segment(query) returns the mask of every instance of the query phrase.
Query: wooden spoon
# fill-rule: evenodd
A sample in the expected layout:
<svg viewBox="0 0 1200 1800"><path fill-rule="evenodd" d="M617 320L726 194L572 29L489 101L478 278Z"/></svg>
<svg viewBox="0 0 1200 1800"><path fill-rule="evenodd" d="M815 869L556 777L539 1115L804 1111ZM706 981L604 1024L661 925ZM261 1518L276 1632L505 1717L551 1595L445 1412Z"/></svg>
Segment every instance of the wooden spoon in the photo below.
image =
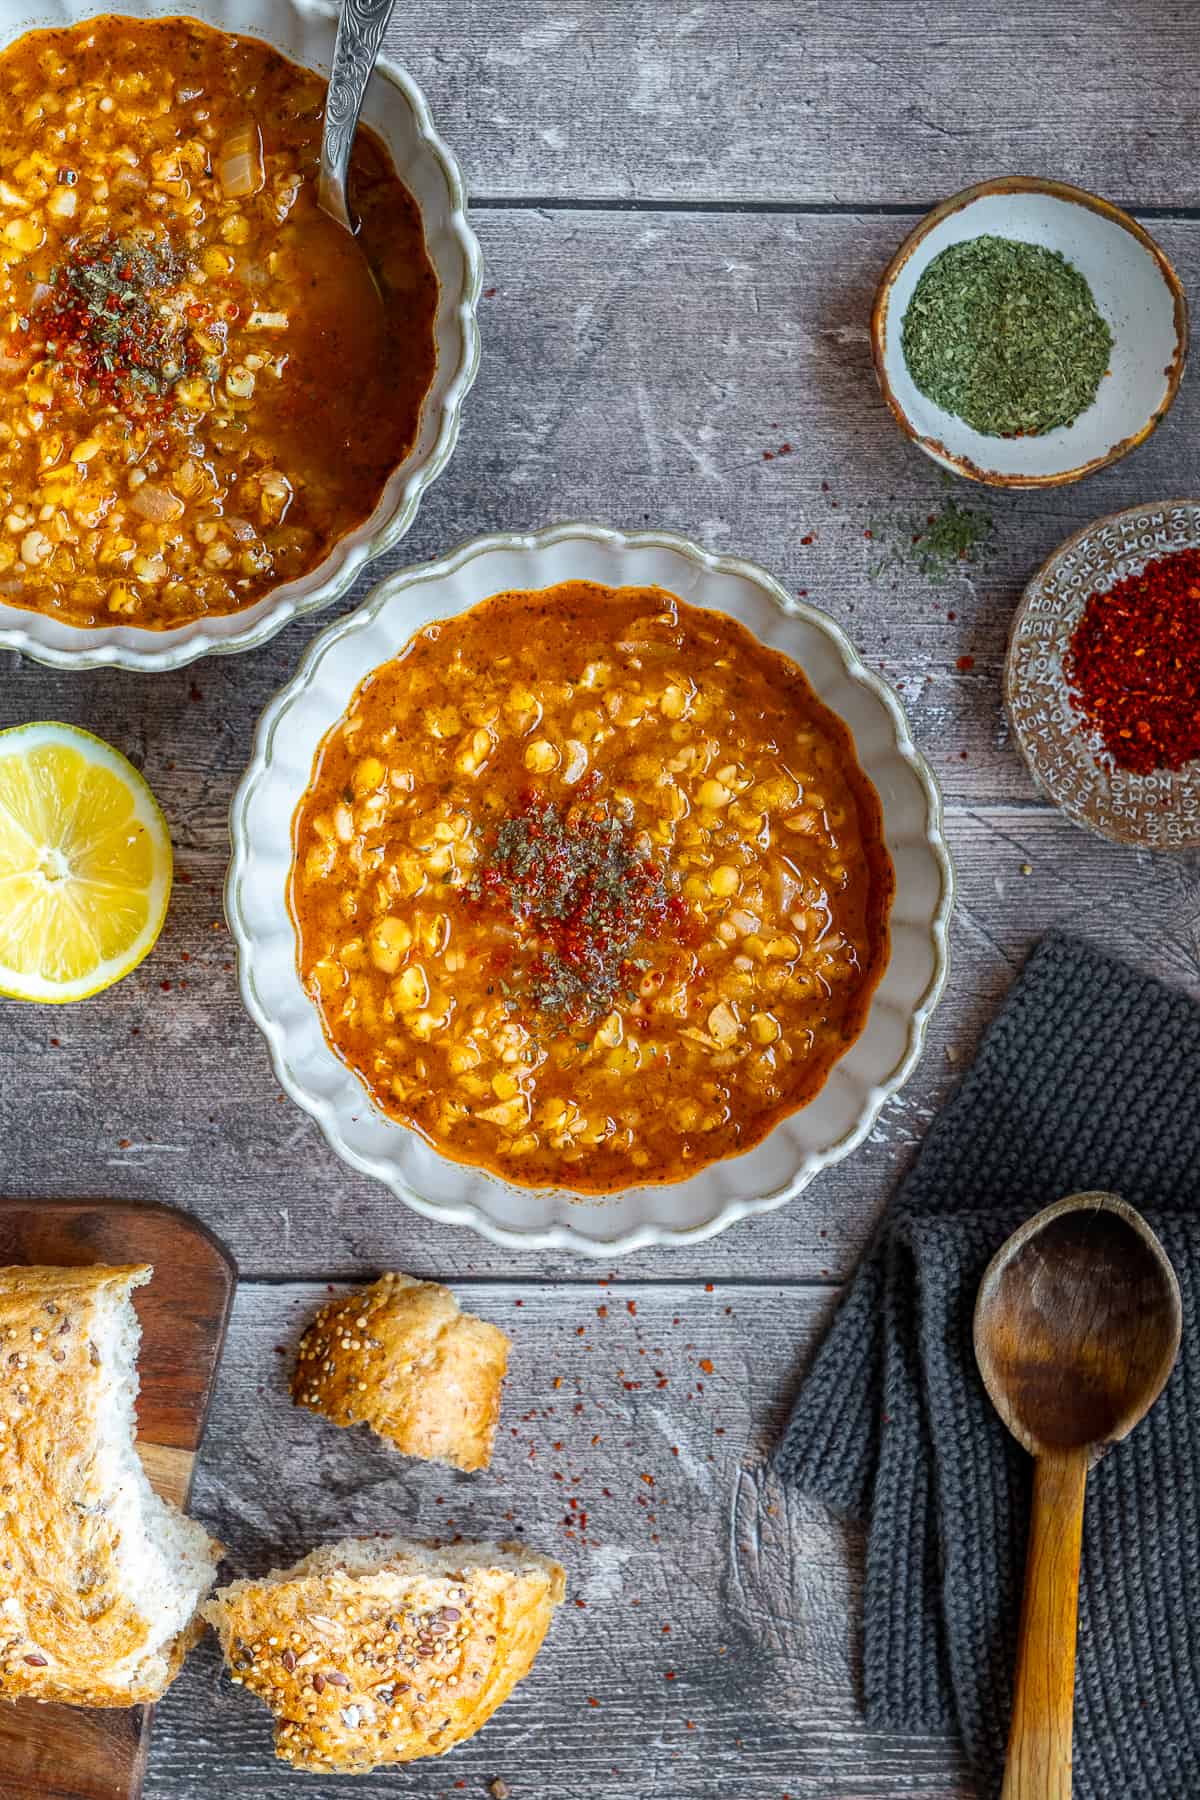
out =
<svg viewBox="0 0 1200 1800"><path fill-rule="evenodd" d="M1070 1800L1076 1637L1083 1512L1088 1471L1112 1445L1127 1436L1159 1396L1175 1363L1181 1336L1181 1302L1175 1273L1158 1239L1137 1212L1111 1193L1084 1193L1061 1200L1032 1218L1007 1241L986 1270L975 1309L974 1350L987 1391L1005 1425L1035 1460L1032 1515L1020 1625L1013 1711L1002 1800Z"/></svg>

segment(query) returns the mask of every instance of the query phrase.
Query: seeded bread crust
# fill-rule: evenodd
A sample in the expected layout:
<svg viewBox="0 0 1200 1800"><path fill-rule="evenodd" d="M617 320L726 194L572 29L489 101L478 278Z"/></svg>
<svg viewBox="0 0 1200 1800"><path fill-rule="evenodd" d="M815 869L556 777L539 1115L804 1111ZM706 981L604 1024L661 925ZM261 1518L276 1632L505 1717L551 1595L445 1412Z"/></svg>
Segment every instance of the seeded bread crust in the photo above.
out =
<svg viewBox="0 0 1200 1800"><path fill-rule="evenodd" d="M301 1340L291 1389L296 1402L344 1427L364 1422L406 1455L445 1462L469 1473L487 1467L491 1458L510 1343L502 1329L462 1312L453 1294L442 1285L391 1272L364 1291L329 1302L317 1314Z"/></svg>
<svg viewBox="0 0 1200 1800"><path fill-rule="evenodd" d="M151 1278L150 1266L76 1268L18 1267L0 1269L0 1605L0 1699L34 1698L104 1708L152 1702L168 1687L203 1628L198 1614L165 1645L154 1620L155 1596L130 1591L119 1555L122 1529L112 1504L111 1477L104 1479L97 1454L104 1391L112 1376L96 1347L99 1313ZM214 1566L221 1546L208 1543Z"/></svg>
<svg viewBox="0 0 1200 1800"><path fill-rule="evenodd" d="M566 1586L561 1566L518 1545L435 1545L396 1538L350 1540L318 1550L289 1570L220 1588L203 1611L218 1632L232 1678L268 1705L275 1718L275 1755L297 1769L321 1773L358 1773L443 1753L475 1734L530 1670Z"/></svg>

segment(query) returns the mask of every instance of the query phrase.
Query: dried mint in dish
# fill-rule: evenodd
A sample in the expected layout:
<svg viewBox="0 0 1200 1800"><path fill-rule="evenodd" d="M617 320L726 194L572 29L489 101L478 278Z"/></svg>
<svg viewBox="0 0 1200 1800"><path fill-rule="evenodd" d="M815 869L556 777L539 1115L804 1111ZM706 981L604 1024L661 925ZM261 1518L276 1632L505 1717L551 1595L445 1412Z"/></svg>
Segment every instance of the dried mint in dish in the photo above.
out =
<svg viewBox="0 0 1200 1800"><path fill-rule="evenodd" d="M1114 340L1083 275L1059 252L1034 244L987 235L951 245L931 261L918 280L902 324L902 349L913 382L926 397L985 436L1039 435L1071 423L1093 403L1109 362Z"/></svg>

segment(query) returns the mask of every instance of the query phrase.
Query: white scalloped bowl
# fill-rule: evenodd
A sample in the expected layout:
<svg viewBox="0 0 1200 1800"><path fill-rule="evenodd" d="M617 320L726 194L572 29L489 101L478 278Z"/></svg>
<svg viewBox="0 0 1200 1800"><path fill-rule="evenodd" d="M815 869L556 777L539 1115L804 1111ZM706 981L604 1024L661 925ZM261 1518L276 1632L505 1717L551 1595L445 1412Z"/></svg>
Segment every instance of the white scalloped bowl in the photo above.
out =
<svg viewBox="0 0 1200 1800"><path fill-rule="evenodd" d="M278 1078L294 1099L319 1122L333 1148L351 1165L384 1181L400 1199L428 1217L471 1227L494 1242L526 1248L570 1249L605 1258L637 1248L695 1241L792 1199L821 1170L857 1146L914 1066L945 977L954 876L942 832L940 795L892 690L863 664L842 631L823 613L791 597L765 572L744 561L710 555L680 537L567 523L534 535L501 534L467 544L442 561L398 573L380 584L361 608L324 631L259 722L251 762L231 806L232 855L225 909L238 948L240 986L247 1008L266 1036ZM396 655L416 630L506 590L539 589L576 578L613 586L658 585L690 603L731 615L802 667L817 695L851 727L862 765L879 792L896 881L890 965L874 995L865 1029L811 1103L786 1118L756 1147L675 1184L639 1187L601 1198L517 1187L441 1157L418 1133L384 1115L326 1041L319 1016L298 977L295 935L286 900L293 814L309 781L317 748L367 674Z"/></svg>
<svg viewBox="0 0 1200 1800"><path fill-rule="evenodd" d="M456 160L435 131L423 93L401 68L382 60L369 87L362 116L388 144L398 175L417 201L440 292L435 324L437 367L412 451L390 477L371 518L341 539L319 566L300 579L278 587L239 614L197 620L165 632L127 626L80 628L0 602L0 648L14 649L41 663L72 669L111 665L148 673L180 668L205 655L242 651L263 644L296 617L332 603L347 592L365 563L395 545L412 525L424 490L445 466L457 441L462 404L478 370L479 340L476 312L481 284L481 259L477 241L467 222L465 189ZM0 0L0 48L33 29L64 26L104 13L145 19L188 15L221 30L262 38L299 64L328 75L338 10L324 0L193 0L188 4L96 4L94 0L58 0L30 12L12 0Z"/></svg>

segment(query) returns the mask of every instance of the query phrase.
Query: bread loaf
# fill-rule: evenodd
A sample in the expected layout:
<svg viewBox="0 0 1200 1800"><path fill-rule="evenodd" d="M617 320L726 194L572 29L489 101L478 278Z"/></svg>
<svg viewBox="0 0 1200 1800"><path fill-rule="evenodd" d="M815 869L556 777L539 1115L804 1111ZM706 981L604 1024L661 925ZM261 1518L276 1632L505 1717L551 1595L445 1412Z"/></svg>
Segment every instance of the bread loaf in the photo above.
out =
<svg viewBox="0 0 1200 1800"><path fill-rule="evenodd" d="M17 1267L0 1269L0 1670L0 1698L33 1697L94 1707L122 1707L159 1698L201 1630L198 1605L213 1585L220 1549L203 1529L153 1492L135 1449L136 1358L140 1331L129 1292L152 1277L149 1266L79 1268Z"/></svg>
<svg viewBox="0 0 1200 1800"><path fill-rule="evenodd" d="M219 1634L232 1678L266 1703L274 1714L276 1755L296 1768L319 1773L354 1773L443 1753L477 1732L530 1669L566 1587L561 1566L516 1544L435 1545L393 1538L351 1539L317 1550L290 1569L221 1588L203 1610Z"/></svg>
<svg viewBox="0 0 1200 1800"><path fill-rule="evenodd" d="M390 1272L370 1287L322 1306L301 1340L292 1385L293 1399L342 1427L364 1422L408 1456L444 1461L467 1472L487 1467L492 1452L510 1340L499 1328L462 1312L452 1293L440 1284Z"/></svg>

